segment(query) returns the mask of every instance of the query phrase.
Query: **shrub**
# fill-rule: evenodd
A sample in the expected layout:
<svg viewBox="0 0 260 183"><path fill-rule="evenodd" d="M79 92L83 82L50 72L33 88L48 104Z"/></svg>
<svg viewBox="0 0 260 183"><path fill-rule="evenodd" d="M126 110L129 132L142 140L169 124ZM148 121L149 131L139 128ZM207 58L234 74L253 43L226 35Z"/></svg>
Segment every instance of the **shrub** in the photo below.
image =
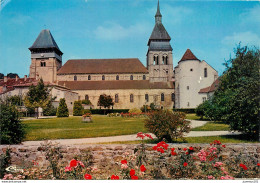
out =
<svg viewBox="0 0 260 183"><path fill-rule="evenodd" d="M152 103L150 105L151 110L155 110L155 105L156 104Z"/></svg>
<svg viewBox="0 0 260 183"><path fill-rule="evenodd" d="M88 105L92 105L93 104L89 101L91 100L82 100L81 103L84 104Z"/></svg>
<svg viewBox="0 0 260 183"><path fill-rule="evenodd" d="M103 109L92 109L90 110L92 114L97 114L104 115L104 113L105 111L105 114L114 113L126 113L130 110L128 109L105 109L107 110Z"/></svg>
<svg viewBox="0 0 260 183"><path fill-rule="evenodd" d="M156 135L159 140L163 140L164 138L169 142L178 140L176 139L178 138L183 138L184 133L188 133L190 130L190 121L185 120L186 115L184 114L186 113L178 112L172 112L168 110L160 110L152 113L148 115L148 117L145 121L145 127L152 133Z"/></svg>
<svg viewBox="0 0 260 183"><path fill-rule="evenodd" d="M69 115L68 107L67 106L65 100L65 98L61 98L59 104L59 106L57 110L57 115L56 113L57 117L68 117Z"/></svg>
<svg viewBox="0 0 260 183"><path fill-rule="evenodd" d="M137 108L133 108L128 111L130 113L134 113L139 114L143 112L139 109Z"/></svg>
<svg viewBox="0 0 260 183"><path fill-rule="evenodd" d="M151 107L147 105L143 105L141 108L142 113L143 112L147 112L151 111Z"/></svg>
<svg viewBox="0 0 260 183"><path fill-rule="evenodd" d="M173 111L178 112L191 113L195 113L195 109L193 108L184 108L178 109L174 108Z"/></svg>
<svg viewBox="0 0 260 183"><path fill-rule="evenodd" d="M200 117L200 119L203 119L203 116L205 116L205 107L204 103L203 103L199 105L195 110L196 115Z"/></svg>
<svg viewBox="0 0 260 183"><path fill-rule="evenodd" d="M83 109L83 114L90 113L88 114L92 114L91 110L89 109Z"/></svg>
<svg viewBox="0 0 260 183"><path fill-rule="evenodd" d="M0 127L1 131L0 136L0 144L16 144L21 142L24 137L25 133L21 122L19 118L18 112L15 106L9 105L10 104L1 103L0 106Z"/></svg>
<svg viewBox="0 0 260 183"><path fill-rule="evenodd" d="M1 180L3 178L6 171L6 169L11 163L10 149L8 148L7 147L5 154L1 154L0 157L0 176Z"/></svg>
<svg viewBox="0 0 260 183"><path fill-rule="evenodd" d="M81 101L76 101L74 102L73 111L73 116L80 116L83 114L83 110L85 109L83 109Z"/></svg>
<svg viewBox="0 0 260 183"><path fill-rule="evenodd" d="M57 111L57 107L56 109L52 104L51 101L46 105L47 106L43 108L43 115L46 116L56 116Z"/></svg>

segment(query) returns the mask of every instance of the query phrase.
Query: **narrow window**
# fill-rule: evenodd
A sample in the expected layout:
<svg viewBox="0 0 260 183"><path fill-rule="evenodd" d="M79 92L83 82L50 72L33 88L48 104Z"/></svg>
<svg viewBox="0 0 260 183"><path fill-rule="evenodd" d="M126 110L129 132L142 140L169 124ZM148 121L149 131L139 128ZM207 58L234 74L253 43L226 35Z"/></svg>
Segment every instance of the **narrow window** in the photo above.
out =
<svg viewBox="0 0 260 183"><path fill-rule="evenodd" d="M77 81L77 76L75 74L74 79L74 81Z"/></svg>
<svg viewBox="0 0 260 183"><path fill-rule="evenodd" d="M162 93L161 96L161 101L164 101L164 93Z"/></svg>
<svg viewBox="0 0 260 183"><path fill-rule="evenodd" d="M130 102L133 103L134 102L134 98L133 94L130 94Z"/></svg>
<svg viewBox="0 0 260 183"><path fill-rule="evenodd" d="M41 67L46 67L46 62L41 62Z"/></svg>
<svg viewBox="0 0 260 183"><path fill-rule="evenodd" d="M207 68L204 68L204 77L207 77Z"/></svg>
<svg viewBox="0 0 260 183"><path fill-rule="evenodd" d="M88 75L88 80L91 80L91 75Z"/></svg>
<svg viewBox="0 0 260 183"><path fill-rule="evenodd" d="M171 98L174 103L175 99L175 94L173 93L172 92L171 97Z"/></svg>
<svg viewBox="0 0 260 183"><path fill-rule="evenodd" d="M162 59L162 64L165 64L165 56L163 56Z"/></svg>
<svg viewBox="0 0 260 183"><path fill-rule="evenodd" d="M146 75L143 75L143 80L146 80Z"/></svg>
<svg viewBox="0 0 260 183"><path fill-rule="evenodd" d="M168 65L168 56L166 56L165 59L165 65Z"/></svg>
<svg viewBox="0 0 260 183"><path fill-rule="evenodd" d="M145 94L145 101L148 102L149 102L149 95L147 94Z"/></svg>
<svg viewBox="0 0 260 183"><path fill-rule="evenodd" d="M119 99L118 94L115 94L115 103L118 103L119 101Z"/></svg>
<svg viewBox="0 0 260 183"><path fill-rule="evenodd" d="M102 80L105 80L105 75L102 75Z"/></svg>
<svg viewBox="0 0 260 183"><path fill-rule="evenodd" d="M189 86L187 86L187 90L189 90Z"/></svg>
<svg viewBox="0 0 260 183"><path fill-rule="evenodd" d="M159 56L157 56L156 59L156 65L159 65Z"/></svg>
<svg viewBox="0 0 260 183"><path fill-rule="evenodd" d="M130 78L130 80L133 80L133 75L131 75Z"/></svg>
<svg viewBox="0 0 260 183"><path fill-rule="evenodd" d="M85 100L89 100L89 96L87 95L85 95Z"/></svg>
<svg viewBox="0 0 260 183"><path fill-rule="evenodd" d="M156 65L156 56L154 56L153 65Z"/></svg>
<svg viewBox="0 0 260 183"><path fill-rule="evenodd" d="M116 80L119 80L119 75L117 75L116 78Z"/></svg>
<svg viewBox="0 0 260 183"><path fill-rule="evenodd" d="M201 98L203 99L203 103L204 102L206 101L206 97Z"/></svg>
<svg viewBox="0 0 260 183"><path fill-rule="evenodd" d="M187 104L188 108L190 105L189 101Z"/></svg>

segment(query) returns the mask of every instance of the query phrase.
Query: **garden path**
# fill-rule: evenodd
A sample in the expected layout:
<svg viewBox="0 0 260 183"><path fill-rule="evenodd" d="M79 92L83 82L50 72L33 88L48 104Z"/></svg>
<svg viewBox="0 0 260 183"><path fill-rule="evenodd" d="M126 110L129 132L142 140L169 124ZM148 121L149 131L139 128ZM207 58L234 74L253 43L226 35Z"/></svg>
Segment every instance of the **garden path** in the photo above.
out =
<svg viewBox="0 0 260 183"><path fill-rule="evenodd" d="M51 141L56 142L60 144L61 145L76 145L87 144L104 143L111 142L124 141L128 141L141 140L138 138L136 138L136 134L134 134L132 135L113 136L105 137L86 138L76 139L61 139L53 140ZM237 132L219 131L192 131L185 136L186 137L190 137L209 136L230 135L234 135L241 134ZM203 121L191 120L191 127L193 128L197 127L202 126L207 123L207 121ZM33 145L39 145L45 141L26 141L21 144L30 146ZM151 134L153 138L156 138L155 135Z"/></svg>

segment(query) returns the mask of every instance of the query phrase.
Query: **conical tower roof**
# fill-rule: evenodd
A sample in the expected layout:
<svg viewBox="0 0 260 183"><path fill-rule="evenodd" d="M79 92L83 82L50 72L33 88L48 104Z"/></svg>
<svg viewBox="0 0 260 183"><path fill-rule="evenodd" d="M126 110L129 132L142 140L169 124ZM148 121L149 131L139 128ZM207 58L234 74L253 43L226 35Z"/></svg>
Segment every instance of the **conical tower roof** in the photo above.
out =
<svg viewBox="0 0 260 183"><path fill-rule="evenodd" d="M56 49L60 52L62 53L59 48L52 35L50 31L50 30L45 29L43 30L42 30L33 44L29 49L30 50L37 49L52 48Z"/></svg>
<svg viewBox="0 0 260 183"><path fill-rule="evenodd" d="M191 51L190 49L187 49L180 61L191 60L199 60Z"/></svg>

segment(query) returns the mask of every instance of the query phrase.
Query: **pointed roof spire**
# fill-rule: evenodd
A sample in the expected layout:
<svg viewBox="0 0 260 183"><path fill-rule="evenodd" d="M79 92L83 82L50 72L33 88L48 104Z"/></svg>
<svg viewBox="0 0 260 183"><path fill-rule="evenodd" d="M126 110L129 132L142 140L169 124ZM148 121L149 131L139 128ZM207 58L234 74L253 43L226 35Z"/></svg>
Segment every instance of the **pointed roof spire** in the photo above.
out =
<svg viewBox="0 0 260 183"><path fill-rule="evenodd" d="M191 51L190 49L187 49L182 58L180 61L191 60L199 60Z"/></svg>
<svg viewBox="0 0 260 183"><path fill-rule="evenodd" d="M160 12L159 0L158 0L157 11L155 17L158 16L162 17L161 13Z"/></svg>
<svg viewBox="0 0 260 183"><path fill-rule="evenodd" d="M42 30L33 44L29 49L29 50L36 49L53 48L57 50L62 53L59 48L52 35L50 31L51 30L45 29L43 30Z"/></svg>

